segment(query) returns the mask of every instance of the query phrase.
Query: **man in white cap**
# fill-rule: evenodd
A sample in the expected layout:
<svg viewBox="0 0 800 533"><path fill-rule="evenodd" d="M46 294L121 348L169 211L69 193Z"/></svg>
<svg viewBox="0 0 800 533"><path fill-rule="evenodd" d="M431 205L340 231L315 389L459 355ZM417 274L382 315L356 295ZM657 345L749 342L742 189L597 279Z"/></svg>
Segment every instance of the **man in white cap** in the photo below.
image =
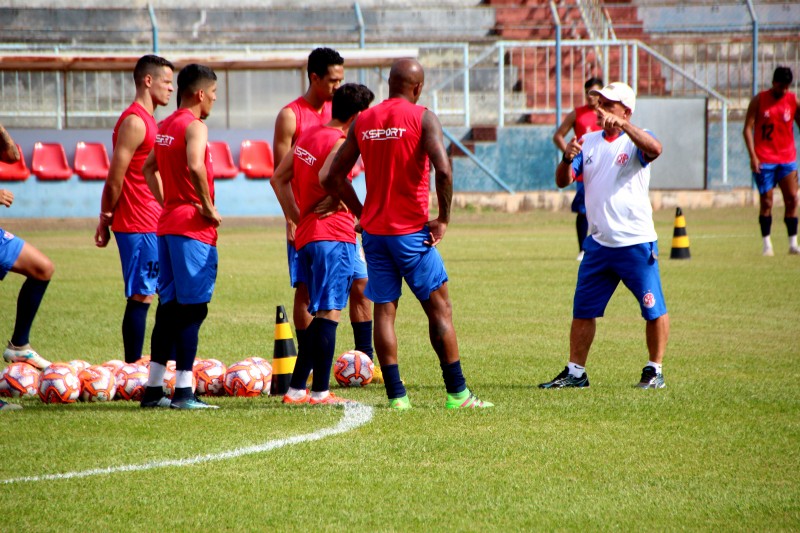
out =
<svg viewBox="0 0 800 533"><path fill-rule="evenodd" d="M569 142L555 175L557 185L562 189L582 175L585 187L587 216L590 222L589 232L592 238L586 240L584 260L580 264L573 305L573 319L570 335L570 355L567 367L552 381L540 384L540 388L589 387L585 366L596 329L596 319L603 316L607 304L620 281L635 295L646 323L646 338L649 360L642 372L638 387L646 389L665 387L661 365L669 333L669 319L663 295L658 264L657 237L652 219L652 209L648 194L650 178L649 164L662 154L662 145L652 134L631 124L630 118L635 110L635 92L625 83L615 82L599 90L591 90L601 98L596 114L602 131L587 133L581 140L574 138Z"/></svg>

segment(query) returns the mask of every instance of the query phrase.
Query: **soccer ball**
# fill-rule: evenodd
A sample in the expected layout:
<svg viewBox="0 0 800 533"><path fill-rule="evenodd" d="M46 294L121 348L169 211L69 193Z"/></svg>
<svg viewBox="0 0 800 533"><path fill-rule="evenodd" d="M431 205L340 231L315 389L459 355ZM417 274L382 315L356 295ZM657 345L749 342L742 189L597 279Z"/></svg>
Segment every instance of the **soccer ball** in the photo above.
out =
<svg viewBox="0 0 800 533"><path fill-rule="evenodd" d="M72 403L76 401L80 394L80 381L75 370L71 365L64 363L54 363L44 369L40 377L39 389L38 390L39 396L44 403Z"/></svg>
<svg viewBox="0 0 800 533"><path fill-rule="evenodd" d="M265 385L263 392L263 394L268 395L270 394L270 388L269 384L271 383L272 375L272 367L269 362L265 359L260 357L250 357L244 360L246 361L250 361L254 363L259 367L262 372L263 377Z"/></svg>
<svg viewBox="0 0 800 533"><path fill-rule="evenodd" d="M0 375L0 396L19 398L20 397L34 397L37 395L40 379L39 371L31 365L26 363L19 362L13 363L6 367Z"/></svg>
<svg viewBox="0 0 800 533"><path fill-rule="evenodd" d="M151 359L150 355L142 355L142 357L136 361L135 360L135 364L141 365L149 368L150 361Z"/></svg>
<svg viewBox="0 0 800 533"><path fill-rule="evenodd" d="M76 359L77 360L72 360L67 363L74 368L78 374L83 370L92 366L90 363L84 360Z"/></svg>
<svg viewBox="0 0 800 533"><path fill-rule="evenodd" d="M78 376L81 382L81 388L80 399L87 402L98 401L107 401L112 400L117 390L116 378L111 370L103 366L91 366L79 372Z"/></svg>
<svg viewBox="0 0 800 533"><path fill-rule="evenodd" d="M225 365L220 361L215 359L206 359L202 360L196 360L193 367L193 371L196 381L196 394L201 395L220 396L225 394L224 382L227 369Z"/></svg>
<svg viewBox="0 0 800 533"><path fill-rule="evenodd" d="M118 371L116 375L117 387L116 395L120 398L126 400L140 401L144 393L148 377L148 370L145 366L134 364L124 364Z"/></svg>
<svg viewBox="0 0 800 533"><path fill-rule="evenodd" d="M338 384L343 387L364 386L372 382L374 365L367 355L360 351L356 350L351 350L342 354L335 363L334 370L334 376Z"/></svg>
<svg viewBox="0 0 800 533"><path fill-rule="evenodd" d="M117 359L113 359L106 362L102 364L102 366L108 368L115 376L119 369L126 364L125 362Z"/></svg>
<svg viewBox="0 0 800 533"><path fill-rule="evenodd" d="M233 396L254 397L260 395L265 387L265 380L261 369L254 362L245 360L232 364L227 370L224 380L224 387L227 394Z"/></svg>

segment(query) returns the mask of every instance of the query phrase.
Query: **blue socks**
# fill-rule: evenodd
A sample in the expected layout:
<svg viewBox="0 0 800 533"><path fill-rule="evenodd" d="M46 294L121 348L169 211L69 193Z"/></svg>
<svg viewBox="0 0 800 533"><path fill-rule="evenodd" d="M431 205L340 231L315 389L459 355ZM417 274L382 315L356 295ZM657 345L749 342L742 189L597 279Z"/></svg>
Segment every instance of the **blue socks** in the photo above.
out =
<svg viewBox="0 0 800 533"><path fill-rule="evenodd" d="M364 353L373 361L374 357L372 338L372 321L366 321L364 322L355 322L351 323L355 344L355 349Z"/></svg>
<svg viewBox="0 0 800 533"><path fill-rule="evenodd" d="M399 372L399 368L397 364L393 364L391 365L382 365L381 368L388 399L390 400L406 396L407 392L401 380Z"/></svg>
<svg viewBox="0 0 800 533"><path fill-rule="evenodd" d="M788 236L792 236L797 235L798 229L798 217L785 217L784 220L787 230Z"/></svg>
<svg viewBox="0 0 800 533"><path fill-rule="evenodd" d="M313 360L310 354L308 343L309 334L314 335L316 331L315 320L312 321L307 330L296 329L296 334L298 342L298 354L296 359L289 386L294 389L303 390L307 389L307 379L311 372L313 364Z"/></svg>
<svg viewBox="0 0 800 533"><path fill-rule="evenodd" d="M122 324L122 333L125 356L125 363L132 363L141 358L144 341L147 315L150 304L128 299Z"/></svg>
<svg viewBox="0 0 800 533"><path fill-rule="evenodd" d="M151 337L151 361L165 366L170 359L175 360L176 344L175 333L177 329L176 316L178 304L175 300L165 303L161 303L157 306L154 326Z"/></svg>
<svg viewBox="0 0 800 533"><path fill-rule="evenodd" d="M49 280L44 281L31 278L27 278L21 288L18 296L16 317L14 331L11 339L11 343L16 346L24 346L29 344L29 337L32 324L49 283Z"/></svg>
<svg viewBox="0 0 800 533"><path fill-rule="evenodd" d="M309 347L310 355L313 361L313 378L311 391L315 392L321 392L329 390L330 384L330 374L335 350L336 332L339 323L323 318L314 318L310 327L307 336L306 343Z"/></svg>
<svg viewBox="0 0 800 533"><path fill-rule="evenodd" d="M460 360L450 364L440 363L440 365L447 392L450 394L456 394L462 392L466 389L466 381L463 375L460 362Z"/></svg>
<svg viewBox="0 0 800 533"><path fill-rule="evenodd" d="M176 371L192 371L193 365L197 352L199 337L199 330L208 313L208 307L206 302L199 304L178 305L178 309L180 314L177 321L178 325L177 337L176 362Z"/></svg>
<svg viewBox="0 0 800 533"><path fill-rule="evenodd" d="M583 248L583 243L587 235L588 231L588 220L585 214L581 214L579 213L576 218L576 229L578 240L579 248L582 252Z"/></svg>
<svg viewBox="0 0 800 533"><path fill-rule="evenodd" d="M759 215L759 222L761 229L761 234L763 238L771 234L772 216L765 216Z"/></svg>

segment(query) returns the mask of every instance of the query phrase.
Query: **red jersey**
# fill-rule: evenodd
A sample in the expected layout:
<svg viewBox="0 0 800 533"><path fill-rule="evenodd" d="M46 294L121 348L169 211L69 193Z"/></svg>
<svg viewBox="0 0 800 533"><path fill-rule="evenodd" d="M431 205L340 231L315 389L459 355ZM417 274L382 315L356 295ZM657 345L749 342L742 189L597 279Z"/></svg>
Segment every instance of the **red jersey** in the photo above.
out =
<svg viewBox="0 0 800 533"><path fill-rule="evenodd" d="M575 122L573 128L576 136L579 140L586 133L594 131L598 131L601 129L597 122L597 115L594 109L590 108L588 105L584 105L575 109Z"/></svg>
<svg viewBox="0 0 800 533"><path fill-rule="evenodd" d="M377 235L405 235L420 231L428 221L429 191L429 172L430 162L421 142L422 132L422 118L426 109L401 98L391 98L361 113L355 124L355 134L365 167L367 192L360 222L367 232Z"/></svg>
<svg viewBox="0 0 800 533"><path fill-rule="evenodd" d="M112 145L116 147L120 125L129 115L135 115L141 118L146 128L144 140L136 149L132 157L125 174L119 199L115 211L111 229L115 232L140 233L151 233L156 231L161 208L148 187L142 169L145 161L153 147L157 131L156 119L139 103L134 102L122 113L114 128L112 136Z"/></svg>
<svg viewBox="0 0 800 533"><path fill-rule="evenodd" d="M324 102L321 112L314 109L302 95L284 107L293 110L296 118L296 127L295 132L292 138L292 144L294 145L304 130L314 126L327 124L332 119L332 102Z"/></svg>
<svg viewBox="0 0 800 533"><path fill-rule="evenodd" d="M356 243L354 227L354 216L348 212L340 211L333 215L322 219L313 210L329 194L320 186L319 173L336 142L346 136L340 129L323 126L309 128L298 138L293 152L294 178L297 192L296 197L300 213L300 221L295 232L295 245L298 250L310 242L321 241L332 241Z"/></svg>
<svg viewBox="0 0 800 533"><path fill-rule="evenodd" d="M754 136L756 154L761 163L776 164L784 164L796 161L796 149L794 141L793 123L797 108L796 96L792 93L786 93L781 99L775 99L771 91L767 90L758 94Z"/></svg>
<svg viewBox="0 0 800 533"><path fill-rule="evenodd" d="M189 109L179 109L160 123L154 150L163 185L164 206L158 225L157 236L176 235L188 237L215 246L217 239L217 231L212 220L202 215L195 205L200 203L200 198L196 193L189 174L185 137L187 128L193 121L198 120ZM206 147L205 158L208 186L212 201L214 200L213 170L208 150Z"/></svg>

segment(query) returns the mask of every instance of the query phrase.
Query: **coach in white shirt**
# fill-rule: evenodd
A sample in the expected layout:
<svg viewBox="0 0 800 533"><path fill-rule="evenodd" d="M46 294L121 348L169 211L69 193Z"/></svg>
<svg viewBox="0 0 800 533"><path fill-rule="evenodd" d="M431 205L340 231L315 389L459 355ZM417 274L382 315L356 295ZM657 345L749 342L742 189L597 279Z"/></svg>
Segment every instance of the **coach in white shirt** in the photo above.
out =
<svg viewBox="0 0 800 533"><path fill-rule="evenodd" d="M630 119L635 109L636 95L629 86L618 81L598 90L590 91L600 97L597 113L601 131L587 133L580 139L574 138L569 142L555 175L557 185L562 188L572 183L576 176L582 175L585 187L587 216L590 227L584 246L585 255L579 269L573 305L573 320L570 335L570 354L568 366L552 381L541 384L540 388L589 387L589 381L584 368L596 330L596 317L602 317L607 304L620 281L635 295L646 323L646 341L650 359L642 371L639 388L664 388L662 363L669 332L669 319L663 295L658 264L657 237L652 219L652 209L649 198L650 164L662 153L662 146L652 133L632 125Z"/></svg>

